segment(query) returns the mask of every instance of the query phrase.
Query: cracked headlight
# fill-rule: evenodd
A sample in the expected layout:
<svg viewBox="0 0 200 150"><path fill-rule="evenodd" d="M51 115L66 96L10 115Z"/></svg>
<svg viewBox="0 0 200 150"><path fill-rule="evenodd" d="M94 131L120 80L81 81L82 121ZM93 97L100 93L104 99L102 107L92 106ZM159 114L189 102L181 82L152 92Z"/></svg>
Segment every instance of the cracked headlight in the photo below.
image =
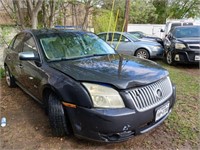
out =
<svg viewBox="0 0 200 150"><path fill-rule="evenodd" d="M121 97L118 92L114 89L113 88L101 85L88 83L83 83L84 87L85 86L89 93L93 102L93 106L99 108L124 108L125 106L123 101Z"/></svg>
<svg viewBox="0 0 200 150"><path fill-rule="evenodd" d="M175 43L175 49L182 49L187 47L182 43Z"/></svg>

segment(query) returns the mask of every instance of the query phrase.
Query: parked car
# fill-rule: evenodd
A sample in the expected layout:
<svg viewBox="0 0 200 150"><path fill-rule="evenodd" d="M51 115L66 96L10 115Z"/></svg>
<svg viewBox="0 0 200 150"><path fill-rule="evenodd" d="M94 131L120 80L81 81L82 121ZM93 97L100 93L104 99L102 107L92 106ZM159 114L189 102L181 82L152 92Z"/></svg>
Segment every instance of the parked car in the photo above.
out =
<svg viewBox="0 0 200 150"><path fill-rule="evenodd" d="M174 27L169 33L166 37L165 41L164 42L165 51L164 53L164 57L169 65L173 65L177 63L199 63L200 61L200 26L181 26L179 27Z"/></svg>
<svg viewBox="0 0 200 150"><path fill-rule="evenodd" d="M152 35L148 35L143 32L139 31L130 31L132 32L127 32L129 33L134 36L135 36L141 40L150 41L157 42L161 44L163 47L163 40L160 38Z"/></svg>
<svg viewBox="0 0 200 150"><path fill-rule="evenodd" d="M120 53L138 57L148 59L152 58L161 57L163 54L163 48L159 43L155 42L142 41L128 33L124 32L103 32L104 33L99 33L98 36L109 44L111 45Z"/></svg>
<svg viewBox="0 0 200 150"><path fill-rule="evenodd" d="M199 20L191 19L170 19L166 21L165 29L163 29L165 30L161 29L161 32L165 33L163 35L163 41L165 38L168 34L170 30L171 30L175 27L182 26L189 26L196 25L200 25L200 24Z"/></svg>
<svg viewBox="0 0 200 150"><path fill-rule="evenodd" d="M68 135L72 133L76 136L96 141L111 142L126 140L136 135L144 133L156 127L164 121L170 113L175 102L175 86L171 82L168 71L152 61L119 54L105 42L99 38L95 34L81 31L72 31L49 29L42 29L40 30L26 30L16 35L9 46L4 52L4 64L6 75L6 80L9 87L13 87L17 85L36 100L43 105L49 117L50 124L52 128L54 135L59 136Z"/></svg>

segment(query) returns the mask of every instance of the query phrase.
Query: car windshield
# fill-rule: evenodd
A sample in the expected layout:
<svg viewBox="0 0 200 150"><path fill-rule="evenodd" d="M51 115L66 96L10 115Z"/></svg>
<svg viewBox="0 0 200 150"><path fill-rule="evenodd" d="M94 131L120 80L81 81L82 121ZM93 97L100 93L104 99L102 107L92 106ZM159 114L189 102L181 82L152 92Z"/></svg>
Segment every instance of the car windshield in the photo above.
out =
<svg viewBox="0 0 200 150"><path fill-rule="evenodd" d="M126 34L125 32L126 36L127 36L133 40L134 42L139 41L139 38L132 34L127 32Z"/></svg>
<svg viewBox="0 0 200 150"><path fill-rule="evenodd" d="M41 35L40 34L39 41L43 49L44 53L48 60L52 61L57 60L70 59L79 58L87 56L105 55L110 54L115 54L116 52L105 42L92 33L78 32L65 32L63 33L57 33L45 34Z"/></svg>
<svg viewBox="0 0 200 150"><path fill-rule="evenodd" d="M200 26L196 27L198 26L194 26L192 27L187 27L175 28L174 33L173 31L173 35L177 38L185 38L188 37L186 38L191 37L200 37Z"/></svg>

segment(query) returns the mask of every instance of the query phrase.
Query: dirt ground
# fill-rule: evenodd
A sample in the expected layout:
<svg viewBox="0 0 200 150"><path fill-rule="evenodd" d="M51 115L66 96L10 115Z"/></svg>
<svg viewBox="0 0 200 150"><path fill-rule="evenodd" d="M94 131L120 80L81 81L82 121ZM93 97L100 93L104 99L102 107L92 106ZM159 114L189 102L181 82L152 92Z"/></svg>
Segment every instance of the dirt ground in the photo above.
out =
<svg viewBox="0 0 200 150"><path fill-rule="evenodd" d="M157 128L145 134L132 138L127 141L119 143L114 143L110 144L93 142L85 140L79 139L73 136L61 138L55 137L52 136L51 131L49 124L48 119L43 110L38 103L37 103L20 89L18 88L9 88L6 84L5 79L2 79L0 88L1 94L1 99L0 103L1 111L0 117L7 117L7 123L6 127L0 127L1 131L0 144L0 149L63 149L193 149L191 145L187 143L180 145L180 143L175 143L174 140L175 138L179 138L176 132L168 132L167 126L165 122ZM192 68L185 68L186 73L189 71L192 75L199 76L199 68ZM179 69L183 69L180 66Z"/></svg>

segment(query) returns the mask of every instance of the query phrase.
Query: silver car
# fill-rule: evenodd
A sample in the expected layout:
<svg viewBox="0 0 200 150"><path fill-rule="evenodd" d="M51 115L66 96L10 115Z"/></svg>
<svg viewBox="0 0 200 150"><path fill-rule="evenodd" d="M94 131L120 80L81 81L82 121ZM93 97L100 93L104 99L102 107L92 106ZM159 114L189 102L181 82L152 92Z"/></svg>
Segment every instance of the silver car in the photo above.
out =
<svg viewBox="0 0 200 150"><path fill-rule="evenodd" d="M150 41L144 41L140 40L134 36L129 33L123 32L105 32L97 34L99 37L104 40L115 48L115 50L119 52L119 53L136 56L142 58L147 58L145 59L160 57L163 55L163 49L162 45L156 42Z"/></svg>

